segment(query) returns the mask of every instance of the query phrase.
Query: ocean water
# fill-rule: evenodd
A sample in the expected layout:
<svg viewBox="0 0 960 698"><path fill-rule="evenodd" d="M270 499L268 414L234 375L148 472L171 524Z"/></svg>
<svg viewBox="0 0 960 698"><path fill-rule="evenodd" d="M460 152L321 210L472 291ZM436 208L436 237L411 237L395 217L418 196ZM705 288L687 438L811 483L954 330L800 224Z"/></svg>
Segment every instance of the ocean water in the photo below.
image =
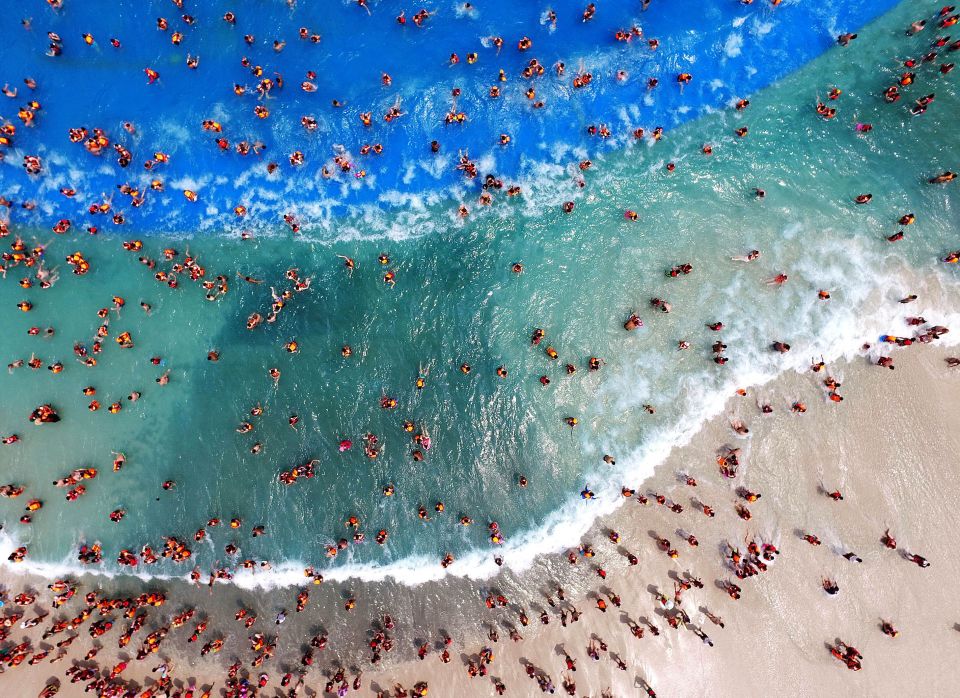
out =
<svg viewBox="0 0 960 698"><path fill-rule="evenodd" d="M638 488L673 445L691 437L705 418L717 413L734 388L764 382L780 372L851 354L883 333L908 336L907 315L949 326L958 306L955 271L940 260L956 247L957 184L929 185L927 179L960 163L960 146L949 134L960 108L955 73L940 75L937 68L957 52L921 65L899 104L885 104L881 93L903 73L902 60L926 54L936 30L905 37L908 22L936 13L934 3L903 3L864 27L849 3L833 12L787 2L777 8L716 3L717 22L765 21L809 52L783 70L759 67L758 88L812 56L838 26L861 34L849 47L832 49L751 98L747 110L723 108L733 91L711 99L701 90L688 120L678 115L660 141L623 139L599 155L582 135L543 123L558 164L525 153L516 163L525 194L489 207L459 218L456 199L442 197L443 178L415 182L432 196L402 210L380 210L357 198L354 207L294 236L261 210L248 241L222 215L232 186L263 192L296 209L282 188L257 188L236 171L193 206L212 207L202 232L169 234L199 215L172 193L167 204L132 212L130 223L89 236L78 222L62 237L49 231L61 214L56 173L28 182L13 172L26 149L7 149L1 189L14 201L7 241L46 245L47 267L59 267L60 279L50 290L17 286L30 270L11 266L0 288L2 358L9 362L36 354L44 367L1 373L0 433L19 433L21 442L0 448L3 480L28 488L21 498L0 500L4 558L17 543L29 546L28 562L52 571L74 563L79 544L102 543L105 573L116 573L119 548L162 550L164 535L190 542L192 561L136 567L141 574L176 575L247 559L272 561L273 573L237 574L240 585L296 584L309 563L331 578L394 576L407 584L448 574L483 576L495 573L494 553L520 568L537 553L572 545L595 517L619 505L622 484ZM168 248L200 260L208 279L225 276L230 290L215 302L183 274L175 291L153 278ZM93 369L74 360L74 342L90 343L113 297L127 300L119 314L110 310L109 335ZM294 292L275 322L245 329L247 316L270 311L271 293L291 287L284 273L294 267L310 290ZM52 482L79 467L98 468L86 494L70 503ZM328 559L325 547L353 534L344 521L356 515L367 539ZM703 57L696 84L746 68ZM46 402L56 406L63 421L38 427L26 422L32 409ZM285 487L277 475L313 458L316 476ZM820 119L814 107L834 85L842 90L834 120ZM688 18L656 1L646 15L676 29ZM193 533L211 517L242 519L240 528L208 528L206 541L193 543ZM628 100L600 91L596 114L629 108ZM406 419L432 438L418 463ZM79 249L92 271L75 277L62 260ZM936 99L921 117L909 114L913 99L935 91ZM888 242L901 215L917 215L901 242ZM29 525L17 523L27 499L45 502ZM375 460L363 455L362 438L375 433L383 449ZM331 7L334 18L368 21L362 8ZM710 346L719 338L727 344L728 365L714 365ZM222 163L195 150L192 176ZM631 311L642 315L645 328L629 334L621 327ZM786 22L787 12L812 12L821 23ZM103 408L91 413L83 387L94 385ZM772 47L769 55L751 54L750 63L788 61ZM372 17L389 25L395 12L375 3ZM497 521L506 543L490 545L488 523ZM41 205L31 214L15 207L33 194ZM54 338L27 335L30 326L56 328ZM150 118L177 119L176 100ZM112 339L129 331L135 346L123 350ZM665 272L685 262L693 272L673 279ZM110 470L115 450L128 458L121 472ZM670 302L669 315L650 307L654 296ZM752 250L763 254L750 264L731 260ZM121 242L142 239L142 252L124 251ZM793 345L786 355L769 350L777 339ZM594 166L581 173L576 163L590 152ZM140 254L158 260L154 271L136 261ZM212 37L233 29L222 26L211 15ZM383 547L372 540L380 528L391 534ZM438 563L447 551L458 559L446 570ZM910 292L921 298L909 306L894 302ZM854 205L855 195L873 193L870 205ZM782 272L790 277L781 287L765 283ZM530 345L535 327L546 333L540 346ZM249 435L235 432L244 419L255 425ZM127 512L120 524L107 517L117 507ZM604 360L599 372L587 369L590 356ZM586 502L577 494L586 486L598 496ZM46 370L56 360L66 366L60 375ZM28 314L15 308L22 299L34 303ZM265 525L267 536L250 537L255 525ZM118 415L105 410L114 401L124 402ZM570 215L559 207L566 200L577 201ZM339 254L357 260L350 274ZM417 518L419 504L430 512L429 522ZM277 21L301 22L275 9ZM170 385L154 383L168 369ZM50 149L67 149L58 135Z"/></svg>
<svg viewBox="0 0 960 698"><path fill-rule="evenodd" d="M452 0L424 6L369 0L369 12L354 2L188 2L179 10L172 2L118 3L105 13L99 4L66 0L57 11L42 0L28 0L0 18L8 64L4 80L20 92L9 108L35 97L42 104L33 128L20 128L14 140L19 156L7 158L3 171L7 194L38 201L37 211L22 220L46 228L49 219L70 218L79 226L89 205L110 197L137 233L277 229L284 214L294 213L313 236L406 234L411 223L395 215L447 195L475 202L479 185L455 168L462 153L477 163L481 178L490 172L520 182L540 179L538 163L569 166L572 151L595 153L623 148L637 127L668 129L765 87L832 46L838 33L856 29L895 4L893 0L822 3L788 0L775 7L766 0L747 5L729 0L706 0L691 13L683 3L656 0L643 12L641 2L600 2L591 21L582 20L586 2L518 3L494 0L469 4ZM112 146L97 157L67 138L70 128L103 129ZM42 157L45 176L33 179L22 174L20 152ZM372 214L389 208L395 216L374 215L348 227L341 219L364 203ZM144 204L135 209L115 189L124 181L143 190ZM523 78L522 71L534 57L544 69L541 77ZM609 138L584 138L590 124L610 128ZM60 56L47 56L51 30L62 39ZM113 143L129 149L132 163L121 169ZM260 154L239 155L239 142L263 144ZM143 165L160 151L169 159L147 173ZM467 115L464 123L443 124L450 110ZM166 183L162 194L146 188L155 175ZM574 88L574 77L589 73L593 78L587 87ZM363 145L382 144L382 154L361 155ZM404 115L388 123L383 116L396 104ZM615 33L639 29L632 41L616 41ZM298 38L301 27L321 37L319 43ZM56 194L64 186L79 190L71 201ZM412 20L421 8L431 12L420 28ZM218 121L222 132L203 131L203 120ZM676 75L690 72L692 81L679 90ZM340 154L353 169L343 173L333 160ZM198 193L192 206L181 197L184 188ZM263 78L274 81L262 97L256 88ZM315 131L300 126L304 115L316 120ZM245 220L232 215L238 204L249 210ZM290 154L302 152L303 165L290 165ZM28 75L38 82L32 93L21 80ZM530 50L517 50L523 36L532 41ZM151 85L144 71L149 68L160 75ZM270 113L265 119L253 115L259 105ZM105 231L113 225L105 218L94 223ZM187 68L187 57L200 58L196 69ZM500 98L490 99L491 86L500 86ZM222 20L228 10L235 14L234 25ZM440 142L440 153L429 152L432 140ZM509 146L500 145L501 133L512 137ZM324 165L332 172L328 179L317 174ZM563 76L555 74L558 61L567 67ZM225 151L215 143L220 136L229 142ZM419 217L416 225L431 225L430 217ZM545 19L552 7L556 26ZM371 113L369 128L359 117ZM405 10L406 25L395 20ZM491 38L504 40L499 51ZM274 41L286 42L278 53Z"/></svg>

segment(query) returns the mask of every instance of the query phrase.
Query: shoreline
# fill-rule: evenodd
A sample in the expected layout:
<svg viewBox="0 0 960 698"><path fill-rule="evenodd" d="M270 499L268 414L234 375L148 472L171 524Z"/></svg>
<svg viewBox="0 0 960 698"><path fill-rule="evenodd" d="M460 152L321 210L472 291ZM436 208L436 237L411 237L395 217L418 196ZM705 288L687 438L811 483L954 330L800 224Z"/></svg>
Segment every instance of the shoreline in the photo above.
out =
<svg viewBox="0 0 960 698"><path fill-rule="evenodd" d="M838 635L865 653L865 668L854 680L877 675L907 647L935 662L928 640L935 636L948 648L953 619L935 620L950 604L925 604L919 592L904 593L907 584L950 589L946 581L960 573L960 564L943 555L945 537L960 526L960 515L949 510L950 489L944 475L950 420L960 413L960 405L949 389L956 381L943 361L947 349L925 347L896 352L897 372L887 372L858 359L834 367L846 399L840 407L823 400L817 374L788 372L746 397L732 396L722 415L711 420L690 444L675 449L638 493L658 492L685 507L679 516L650 498L647 507L633 501L595 523L587 536L598 555L570 566L561 554L538 559L520 575L508 570L487 584L454 579L420 585L327 583L311 589L312 597L304 614L289 613L270 674L295 665L300 641L323 627L330 635L330 648L317 653L317 665L335 658L346 667L367 668L367 622L388 610L397 623L395 648L368 680L386 687L426 680L444 696L449 688L467 695L490 695L492 687L482 679L469 680L459 661L489 644L499 655L489 669L511 689L529 690L520 656L547 671L559 688L563 657L553 651L563 641L580 666L575 678L598 692L605 676L616 691L632 690L638 676L664 695L694 694L681 680L698 680L701 695L710 679L722 684L728 670L751 677L738 687L756 695L782 669L791 694L804 695L804 685L843 686L851 678L822 646ZM218 584L212 593L175 583L167 608L151 614L148 629L186 606L198 605L211 616L211 635L225 637L224 660L239 654L247 632L227 614L241 604L256 610L269 633L276 608L293 606L294 590L252 593ZM714 582L723 578L721 546L733 540L743 549L747 532L777 545L783 558L758 580L740 582L744 597L735 604ZM702 578L705 589L686 591L683 608L716 645L709 649L694 634L668 628L652 595L655 589L671 596L671 576L689 570ZM221 680L220 661L203 660L176 634L161 647L160 656L173 658L173 676ZM908 449L926 453L922 439L904 439L912 430L923 434L924 424L935 450L916 477L924 486L919 493L900 480L894 455ZM892 531L908 548L931 559L933 566L925 571L896 558L878 542L885 526L899 518L913 521L915 530ZM630 620L646 617L660 628L660 637L632 638L618 609L602 614L594 607L597 592L606 589L619 594ZM563 633L544 596L559 582L584 616ZM605 654L596 667L583 653L591 633L598 633L631 669L620 674ZM732 482L717 475L716 448L726 444L742 446L740 471ZM778 405L776 413L761 417L754 401L771 394L807 401L809 412L799 416ZM750 522L742 522L733 511L738 485L762 493ZM330 616L346 595L356 593L355 623L322 622L317 607ZM43 580L3 568L0 578L15 593L31 582L41 589ZM772 661L746 661L740 641L761 638ZM523 643L509 643L507 626L516 624L519 605L531 619ZM49 671L21 666L15 675L38 692ZM437 659L441 628L453 637L451 666L443 667ZM878 475L854 467L857 451L869 444ZM896 639L884 637L876 627L883 611L904 634ZM482 601L488 590L508 597L510 608L486 610ZM680 555L674 562L657 549L652 534L672 540ZM820 575L836 577L843 591L832 599L820 590ZM131 677L146 677L159 659L131 662ZM718 515L710 520L690 506L691 496L712 504ZM741 440L726 424L733 417L745 420L752 434ZM815 549L798 538L795 531L810 528L825 544ZM845 502L834 502L815 491L818 485L843 490ZM701 606L725 618L724 631L705 620ZM144 589L138 579L112 580L107 587ZM699 546L691 549L677 533L678 526L697 535ZM846 561L839 553L852 548L865 560L860 566ZM426 641L432 647L425 663L416 661L416 648ZM910 676L884 676L885 690L902 681L905 689ZM436 627L410 627L413 618L437 618ZM916 385L928 399L908 405L907 397ZM936 498L928 512L919 511L918 495ZM699 481L695 490L680 481L681 469ZM896 609L882 608L897 586L899 601ZM89 638L82 632L74 656L89 649ZM906 427L890 434L877 416ZM620 547L606 540L610 527L621 533ZM926 674L947 685L951 678L942 671ZM640 564L631 568L622 551L635 553ZM588 565L601 564L608 574L601 580ZM550 626L540 626L539 610L549 611ZM487 640L490 627L498 628L499 644ZM778 454L789 454L801 462L782 463ZM104 655L113 652L113 639L107 634ZM877 412L870 405L886 395L887 400ZM320 681L312 668L307 685ZM835 463L832 453L844 455L845 463Z"/></svg>
<svg viewBox="0 0 960 698"><path fill-rule="evenodd" d="M948 432L960 409L951 389L957 381L943 360L950 352L939 347L898 353L895 375L859 359L837 364L835 376L844 376L846 401L839 407L810 395L820 390L814 374L785 373L763 390L764 394L797 395L808 401L809 411L800 416L781 409L762 419L749 398L731 397L724 415L710 421L691 444L675 450L644 487L682 503L687 510L678 517L666 507L630 505L592 527L589 536L608 575L605 581L579 570L584 586L564 584L584 618L562 630L555 619L518 644L510 643L502 629L500 643L480 642L500 651L490 671L513 689L537 693L523 670L527 661L550 674L559 691L561 674L569 675L595 695L609 686L615 695L637 694L644 681L662 695L768 695L771 684L786 695L823 695L829 691L851 690L870 695L897 695L918 690L916 675L931 680L918 694L946 695L960 674L944 670L951 650L960 640L958 618L949 617L960 597L952 582L960 572L960 561L950 558L950 531L960 530L960 516L952 507L960 486L949 487L950 454L959 441ZM734 603L718 585L719 579L736 579L717 568L728 542L745 549L745 533L775 544L783 554L760 578L742 581L743 599ZM705 589L686 591L683 608L715 644L710 648L692 633L669 629L655 598L688 570L701 574ZM488 695L490 687L469 679L459 666L451 672L410 661L389 673L385 686L428 678L443 694ZM916 476L918 487L901 478L895 456L907 449L925 450L920 437L926 424L935 455ZM889 507L905 507L912 515L891 530L902 546L931 558L930 569L919 569L882 545L883 531L897 520ZM715 475L717 446L743 443L746 458L732 483ZM866 655L862 673L847 672L826 650L838 637L856 646ZM745 524L733 511L738 485L763 493L761 500L749 507L756 516ZM619 673L604 652L596 663L583 653L591 639L600 636L629 667ZM898 400L891 406L905 432L885 428L869 404L886 396ZM602 588L620 595L624 606L601 615L592 602ZM652 620L661 635L636 640L624 626L628 620ZM640 561L634 569L603 534L613 527ZM654 545L653 535L671 538L681 555L674 563ZM741 441L727 426L727 416L745 419L754 433ZM694 497L713 504L717 517L709 520L688 507ZM833 599L820 588L821 575L837 579L843 591ZM678 522L696 533L700 546L690 549L678 535ZM799 530L817 532L824 545L815 548L800 539ZM894 639L880 633L880 619L891 621L902 634ZM577 660L577 674L564 673L562 647ZM816 489L840 487L846 500L836 503ZM909 673L890 672L909 655L917 668ZM726 627L721 629L705 618L704 609L723 617ZM680 473L691 473L699 480L696 490L681 483ZM543 565L550 572L569 572L566 561ZM868 466L875 457L878 472L857 472L851 465ZM858 566L841 555L854 550L865 560ZM908 405L912 386L927 399ZM783 453L804 457L804 462L779 462ZM944 589L939 598L927 599L923 589ZM833 452L848 455L848 463L833 463ZM944 489L934 492L927 474ZM765 654L755 655L753 647L767 647ZM854 464L857 450L867 458Z"/></svg>

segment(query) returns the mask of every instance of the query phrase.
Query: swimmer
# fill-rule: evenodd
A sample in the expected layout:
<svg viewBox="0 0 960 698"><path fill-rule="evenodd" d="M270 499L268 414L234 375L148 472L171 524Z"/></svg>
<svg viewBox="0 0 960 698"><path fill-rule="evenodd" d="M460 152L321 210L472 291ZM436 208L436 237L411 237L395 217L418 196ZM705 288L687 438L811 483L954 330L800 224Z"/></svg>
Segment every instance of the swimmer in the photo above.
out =
<svg viewBox="0 0 960 698"><path fill-rule="evenodd" d="M761 252L758 250L752 250L745 255L741 255L733 257L731 257L731 261L750 262L754 261L761 256Z"/></svg>
<svg viewBox="0 0 960 698"><path fill-rule="evenodd" d="M352 276L353 271L357 268L355 262L352 258L342 255L336 255L340 258L344 260L344 267L348 270L348 274Z"/></svg>
<svg viewBox="0 0 960 698"><path fill-rule="evenodd" d="M941 184L949 182L954 180L957 178L957 174L951 171L947 171L928 180L929 183L934 184Z"/></svg>

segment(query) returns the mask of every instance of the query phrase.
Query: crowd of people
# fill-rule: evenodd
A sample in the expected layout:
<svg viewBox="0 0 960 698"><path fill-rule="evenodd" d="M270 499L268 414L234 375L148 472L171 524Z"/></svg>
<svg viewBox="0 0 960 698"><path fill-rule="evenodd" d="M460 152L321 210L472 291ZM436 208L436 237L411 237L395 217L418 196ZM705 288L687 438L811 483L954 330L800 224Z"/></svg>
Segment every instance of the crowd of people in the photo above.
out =
<svg viewBox="0 0 960 698"><path fill-rule="evenodd" d="M64 676L67 681L104 698L168 696L172 698L206 698L214 694L214 685L221 682L227 698L247 698L278 687L292 697L312 686L325 695L345 696L366 686L362 672L335 663L322 680L311 669L330 640L325 633L302 639L310 644L299 657L276 657L278 638L288 614L284 609L270 622L243 608L234 617L249 632L249 646L225 646L224 634L208 626L221 621L203 608L190 606L170 613L168 595L176 591L149 591L132 598L111 596L95 585L84 589L71 578L52 581L45 592L27 588L8 591L3 600L8 610L0 621L0 662L5 674L18 667L70 660ZM546 594L539 613L497 591L479 595L487 609L500 614L512 642L521 642L532 615L541 627L557 622L563 628L590 620L581 607L586 602L600 615L622 606L622 597L607 585L608 570L596 561L597 552L589 541L576 541L560 558L600 586L575 600L559 585ZM931 33L944 31L959 21L953 7L944 7L931 17L914 22L907 30L908 36L932 35L928 47L919 55L902 62L904 71L894 85L882 87L876 96L893 106L911 89L927 85L953 71L947 55L960 48L960 42ZM564 650L558 667L538 667L528 661L524 667L531 684L508 686L503 678L492 675L499 632L491 625L487 644L463 662L470 679L489 677L494 694L577 693L577 656ZM150 271L158 284L171 290L193 284L212 302L230 292L230 274L222 273L212 278L196 257L167 247L156 257L148 256L144 242L130 239L121 246ZM81 545L76 560L95 569L114 560L121 569L141 569L165 559L190 566L194 559L191 542L158 531L159 537L134 549L104 551L99 543ZM749 536L743 549L730 542L720 562L720 585L732 603L741 599L745 582L769 571L782 551L771 541ZM0 268L4 278L22 274L19 284L22 289L47 290L60 280L47 255L52 243L28 245L19 237L14 221L3 221L0 235L13 238ZM127 304L119 294L97 313L93 337L75 341L73 349L78 362L89 368L99 368L113 334L117 352L139 347L132 331L115 332L111 326ZM691 571L672 578L672 593L657 591L653 596L658 615L671 630L688 630L710 648L714 643L685 602L685 593L705 586ZM682 546L699 547L691 512L672 496L651 491L641 493L623 484L622 496L643 506L659 506L684 522L677 530L680 546L661 534L654 536L653 547L672 560L680 559ZM309 291L311 278L298 269L289 269L282 280L270 288L270 300L242 321L250 331L272 325L299 294ZM172 644L178 653L196 650L197 656L213 656L226 649L235 657L223 676L208 676L202 687L195 680L175 682L174 661L163 658ZM240 559L238 548L232 543L223 551L232 562L215 566L205 573L197 565L186 576L195 584L228 583L239 570L271 569L271 560ZM54 438L61 418L55 403L43 403L26 416L24 432L5 435L2 444L13 449L25 439ZM401 644L411 645L412 636L396 637L394 620L388 615L371 620L369 648L370 671L380 670L385 655ZM114 148L122 168L132 162L133 154L101 129L77 128L67 135L95 156ZM950 330L918 316L909 319L903 336L885 335L879 344L902 347L933 342ZM139 207L150 192L162 192L165 184L157 173L169 157L157 152L145 164L152 177L148 187L120 185L119 190L133 209ZM26 526L50 504L30 496L30 484L10 483L0 487L1 497L28 501L19 525ZM53 483L65 490L68 503L83 495L99 474L96 468L75 469ZM248 524L238 515L224 522L214 513L198 523L193 543L204 541L210 528L223 525L239 531L248 526L252 538L268 534L261 523ZM82 391L89 410L116 413L151 393L146 387L132 386L127 398L101 406L93 383ZM603 533L629 569L638 565L637 547L647 544L611 529ZM624 672L630 665L596 633L582 653L591 661L607 661ZM233 148L242 154L259 152L262 144L228 140L223 125L212 119L203 122L203 131L213 133L221 150ZM721 338L725 323L716 318L706 326L713 340L711 361L721 368L735 353ZM328 559L365 539L359 518L351 515L344 523L349 534L326 547ZM323 583L322 571L311 566L304 570L304 586L291 595L296 614L309 608L310 588ZM420 641L415 652L420 661L435 654L441 663L451 663L454 640L446 634L436 646ZM740 486L731 505L742 522L750 521L761 494ZM402 428L411 440L413 460L422 460L432 444L428 431L407 421ZM824 400L840 405L840 385L821 360L810 367L822 383ZM864 657L854 646L838 640L829 652L850 670L861 670ZM831 86L826 102L818 100L811 118L834 119L842 106L842 89ZM720 477L735 480L742 455L738 448L724 448L716 457ZM628 634L638 640L667 631L647 618L628 618ZM537 327L530 338L530 351L543 351L548 363L560 359L545 330ZM278 473L280 482L291 487L301 478L314 478L314 460ZM256 92L264 97L283 86L281 76L263 77L261 67L246 66L258 79ZM427 696L429 687L426 679L381 692L380 696ZM127 221L119 206L107 200L89 207L89 216L109 215L117 225ZM389 288L400 282L385 253L371 265ZM266 410L253 404L236 429L240 435L252 433ZM883 536L884 547L900 551L904 560L923 568L931 565L923 556L900 549L888 530ZM34 354L10 360L8 371L39 370L46 362ZM94 267L81 251L65 257L77 277L87 274ZM906 212L894 221L899 231L888 238L891 243L905 239L905 231L919 219L913 212ZM148 681L128 679L133 663L159 661ZM25 127L38 127L39 102L31 100L18 114ZM367 433L360 436L366 457L374 459L380 454L381 435ZM563 369L569 376L584 368L589 372L601 371L606 361L593 355L583 367L568 362ZM920 118L934 105L933 91L916 99L907 111ZM69 647L85 630L95 643L82 657L72 654ZM41 155L25 154L23 164L30 176L44 176ZM481 203L504 185L492 172L484 181ZM693 511L700 522L714 517L715 508L695 498ZM79 227L76 221L61 218L52 228L58 239ZM7 556L10 565L30 560L29 545L22 545ZM155 376L156 391L178 378L174 366ZM930 186L947 185L957 177L952 171L930 175ZM494 546L503 542L504 535L496 521L488 521L489 539ZM671 313L674 307L664 298L652 298L649 307L657 313ZM55 58L61 54L65 40L51 32L48 54ZM664 271L675 278L695 273L692 264L682 263ZM638 310L625 319L625 331L639 330L645 325ZM581 427L577 415L559 415L556 429ZM166 19L159 19L158 30L171 33L175 45L184 38ZM335 166L360 178L364 170L342 157ZM789 342L771 337L770 350L784 355L792 350ZM38 325L29 329L31 336L53 337L58 328ZM873 359L878 366L894 370L894 359L884 350ZM725 623L714 610L701 609L704 618L721 630ZM356 260L341 254L346 274L362 273ZM825 578L820 582L826 595L841 593L835 579ZM457 166L472 178L478 174L477 165L466 158ZM736 435L746 437L751 429L740 419L730 423ZM627 41L643 33L638 29L613 35L610 41ZM113 642L131 658L114 660L106 645ZM788 273L782 272L766 282L776 288L790 282ZM422 9L408 20L418 26L429 20L431 12ZM588 84L593 77L584 70L573 79L575 89ZM60 679L48 683L40 694L42 698L59 692ZM856 195L854 205L869 206L876 200L871 193ZM103 513L120 526L126 513L122 508ZM282 343L282 351L295 355L300 349L295 338ZM596 5L588 4L578 21L594 21ZM890 621L884 621L881 631L892 639L900 633ZM840 47L862 39L852 32L838 36ZM275 384L282 378L279 368L271 368L263 380ZM696 78L686 71L677 75L677 90ZM750 263L761 257L760 250L752 250L735 260ZM816 547L821 543L815 532L802 532L801 539ZM522 36L515 47L521 52L532 50L532 40ZM9 146L16 129L7 125L0 146ZM17 307L23 314L36 312L31 300L22 300ZM291 214L284 221L294 235L299 232L298 220ZM446 552L438 562L446 568L457 563L452 553ZM127 456L117 451L112 470L121 471ZM428 506L422 505L409 516L429 520ZM315 76L307 75L301 87L306 91L316 90ZM378 407L392 410L397 400L385 394ZM267 107L259 103L253 116L261 120L270 116ZM236 271L236 275L251 286L267 283ZM854 127L864 137L874 129L872 124L856 123ZM346 598L342 613L354 612L358 599ZM152 321L150 303L140 302L144 321ZM845 498L837 488L824 494L839 504ZM820 301L830 301L830 289L813 289ZM53 375L67 369L61 362L45 365ZM383 545L391 532L382 527L374 540ZM577 169L579 178L592 166L589 160L581 160ZM414 389L426 387L426 372L422 367ZM145 69L151 83L163 78L155 68ZM794 413L806 412L806 405L798 399L791 402ZM586 485L579 494L584 501L594 499L594 492ZM184 32L195 24L188 13L181 17ZM162 490L176 494L176 481L164 481ZM527 69L542 74L543 66L534 58ZM43 88L28 77L23 83L32 92ZM339 443L340 452L352 449L353 441L346 438ZM769 403L757 406L761 416L775 411ZM150 357L151 366L161 367L163 357L159 353ZM219 352L211 349L206 358L211 364L219 361ZM388 121L402 116L399 107L383 116ZM300 418L293 414L284 421L296 430ZM464 362L457 370L468 377L474 369ZM683 338L677 344L679 351L691 348L691 341ZM698 480L688 475L682 485L694 489ZM310 42L315 35L304 27L299 37ZM642 680L642 690L654 698L654 687ZM280 665L297 667L281 673L266 668ZM942 261L956 264L960 253L950 253ZM238 18L230 11L222 19L233 26ZM564 203L563 210L572 215L576 208L573 201ZM360 9L370 12L368 0L355 0ZM510 367L500 366L496 375L506 379ZM457 521L466 527L474 520L462 514ZM199 59L188 57L187 69L196 69ZM850 551L843 556L854 563L862 560ZM757 186L751 194L762 200L765 191ZM747 126L736 129L737 137L747 137ZM249 450L258 453L263 444L255 440ZM444 511L442 501L431 507L436 514ZM3 205L12 210L15 201L3 197ZM460 113L437 117L456 122ZM545 387L551 382L546 373L538 378ZM185 189L184 197L195 201L196 193ZM523 274L522 263L514 264L511 271ZM742 111L750 105L742 99L735 107ZM637 220L637 213L627 210L624 218ZM392 485L385 486L383 496L393 496ZM353 349L343 346L342 355L350 358ZM555 66L558 80L563 76L563 65ZM69 198L77 193L67 188L60 193ZM521 476L517 486L526 487L528 478ZM25 200L18 205L31 209L35 204ZM408 21L403 13L396 20L402 26ZM507 43L498 37L494 43L498 49ZM98 227L90 222L86 231L96 233ZM616 457L606 454L604 461L612 465ZM247 213L239 206L233 213L241 217ZM127 123L124 128L132 134L137 126ZM7 89L7 97L16 97L16 90ZM56 9L61 0L47 0ZM654 405L645 405L646 412L653 413ZM605 136L599 128L589 133ZM913 294L900 302L913 302Z"/></svg>

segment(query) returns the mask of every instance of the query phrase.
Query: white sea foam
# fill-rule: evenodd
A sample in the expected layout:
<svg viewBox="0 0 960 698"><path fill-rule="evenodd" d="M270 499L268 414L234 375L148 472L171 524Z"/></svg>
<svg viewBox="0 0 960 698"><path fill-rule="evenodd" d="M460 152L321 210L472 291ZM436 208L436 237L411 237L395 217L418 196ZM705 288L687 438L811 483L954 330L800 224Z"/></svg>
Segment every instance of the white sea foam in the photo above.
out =
<svg viewBox="0 0 960 698"><path fill-rule="evenodd" d="M213 178L208 175L197 178L188 176L181 177L170 181L169 186L175 190L185 190L187 189L198 192L204 187L208 185Z"/></svg>
<svg viewBox="0 0 960 698"><path fill-rule="evenodd" d="M734 58L741 54L743 43L743 38L741 34L737 33L731 33L727 38L724 47L724 52L727 57Z"/></svg>
<svg viewBox="0 0 960 698"><path fill-rule="evenodd" d="M755 19L752 25L751 33L758 37L762 37L769 33L773 30L774 24L773 22L765 22L758 19Z"/></svg>

